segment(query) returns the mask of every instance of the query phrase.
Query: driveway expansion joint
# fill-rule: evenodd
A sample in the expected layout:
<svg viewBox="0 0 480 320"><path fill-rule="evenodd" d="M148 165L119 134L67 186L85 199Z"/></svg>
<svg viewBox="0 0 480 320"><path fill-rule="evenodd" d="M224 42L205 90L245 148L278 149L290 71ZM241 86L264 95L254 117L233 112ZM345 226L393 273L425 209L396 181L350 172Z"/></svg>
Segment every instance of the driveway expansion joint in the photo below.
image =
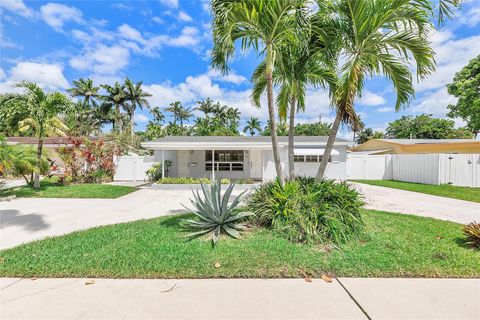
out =
<svg viewBox="0 0 480 320"><path fill-rule="evenodd" d="M360 304L344 285L337 277L336 280L348 295L352 301L356 304L361 311L367 318L368 320L372 320L372 319L367 312Z"/></svg>

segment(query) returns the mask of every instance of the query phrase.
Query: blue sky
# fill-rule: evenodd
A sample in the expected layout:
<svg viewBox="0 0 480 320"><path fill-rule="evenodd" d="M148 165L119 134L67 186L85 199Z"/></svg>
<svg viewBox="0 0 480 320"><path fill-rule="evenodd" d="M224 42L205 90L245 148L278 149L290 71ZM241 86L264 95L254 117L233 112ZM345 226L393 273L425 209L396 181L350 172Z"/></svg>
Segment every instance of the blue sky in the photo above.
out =
<svg viewBox="0 0 480 320"><path fill-rule="evenodd" d="M188 106L193 105L195 101L209 97L240 109L243 116L242 122L252 115L266 120L267 114L265 108L258 110L251 105L249 79L258 59L252 51L246 55L238 54L231 65L233 72L224 76L210 68L209 50L212 46L210 27L209 1L200 0L184 0L128 1L121 2L107 1L66 1L60 2L8 0L0 0L0 92L12 91L11 84L24 79L37 82L47 89L65 90L78 77L91 77L97 84L121 81L126 75L135 81L143 80L147 91L154 94L150 101L153 106L165 107L171 102L178 100ZM480 53L480 0L470 0L465 3L455 19L433 34L432 38L438 65L436 73L423 82L416 84L416 98L407 109L396 114L393 110L395 97L392 93L392 86L380 77L369 80L362 98L358 101L356 106L367 126L383 131L389 122L405 114L431 113L439 117L445 117L447 104L456 101L447 94L445 85L450 82L455 73ZM333 115L326 92L309 90L307 98L307 110L298 117L298 122L309 122L319 120L332 121ZM149 117L148 110L138 111L136 119L138 129L143 129ZM344 137L352 137L347 128L343 128L340 135ZM457 125L462 125L461 121L456 120Z"/></svg>

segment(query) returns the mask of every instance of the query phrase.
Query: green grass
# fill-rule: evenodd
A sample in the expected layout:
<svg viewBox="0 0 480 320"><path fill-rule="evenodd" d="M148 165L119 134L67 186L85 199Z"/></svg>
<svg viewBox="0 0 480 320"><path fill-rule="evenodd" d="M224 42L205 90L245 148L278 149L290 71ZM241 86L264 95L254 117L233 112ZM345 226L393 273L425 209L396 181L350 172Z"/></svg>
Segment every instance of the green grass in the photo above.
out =
<svg viewBox="0 0 480 320"><path fill-rule="evenodd" d="M34 198L117 198L137 190L136 188L125 186L121 186L97 184L74 184L65 186L53 184L47 181L41 181L41 185L40 189L34 189L26 186L11 188L3 190L0 190L0 198L10 196Z"/></svg>
<svg viewBox="0 0 480 320"><path fill-rule="evenodd" d="M480 277L480 250L464 247L461 225L427 218L366 210L364 217L366 224L366 236L326 253L323 247L296 244L288 241L268 230L263 229L247 232L243 240L223 239L213 249L211 243L198 238L187 242L179 226L181 216L165 217L97 228L30 243L0 252L0 277L97 277L120 278L225 278L292 277L319 276L324 273L340 276L373 277ZM213 268L216 262L221 264L221 268Z"/></svg>
<svg viewBox="0 0 480 320"><path fill-rule="evenodd" d="M480 203L480 188L475 188L455 186L445 184L443 185L430 185L414 183L396 181L390 180L355 180L355 181L366 184L387 187L411 191L428 194L445 197L469 201L476 202Z"/></svg>

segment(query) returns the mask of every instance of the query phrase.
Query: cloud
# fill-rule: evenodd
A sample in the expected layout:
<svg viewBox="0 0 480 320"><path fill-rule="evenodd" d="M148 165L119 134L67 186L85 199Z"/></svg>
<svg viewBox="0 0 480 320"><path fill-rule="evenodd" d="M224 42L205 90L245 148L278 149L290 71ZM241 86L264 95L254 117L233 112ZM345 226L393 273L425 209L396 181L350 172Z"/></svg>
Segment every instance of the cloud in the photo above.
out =
<svg viewBox="0 0 480 320"><path fill-rule="evenodd" d="M69 87L69 84L66 78L64 77L62 68L60 65L43 63L29 62L20 62L12 67L9 72L9 75L6 79L6 83L3 84L3 87L10 85L13 83L25 80L35 82L41 86L55 89L59 88L64 89Z"/></svg>
<svg viewBox="0 0 480 320"><path fill-rule="evenodd" d="M185 22L191 22L193 20L192 17L183 11L180 11L178 17L179 20Z"/></svg>
<svg viewBox="0 0 480 320"><path fill-rule="evenodd" d="M30 8L26 6L23 0L3 0L1 1L0 2L0 8L4 9L11 12L12 13L17 14L23 17L28 18L33 18L35 15L34 11Z"/></svg>
<svg viewBox="0 0 480 320"><path fill-rule="evenodd" d="M479 54L478 45L480 42L480 35L476 35L459 39L456 39L452 33L451 31L440 31L435 33L433 39L433 48L436 53L437 71L426 79L415 85L416 91L420 92L434 89L438 89L445 86L453 80L455 73L461 70L468 62Z"/></svg>
<svg viewBox="0 0 480 320"><path fill-rule="evenodd" d="M6 76L6 75L3 69L1 67L0 70L0 80L4 79Z"/></svg>
<svg viewBox="0 0 480 320"><path fill-rule="evenodd" d="M231 83L238 85L247 82L247 78L241 75L236 74L234 71L229 72L228 74L224 75L219 71L214 69L209 69L208 73L207 71L207 76L215 80L224 82Z"/></svg>
<svg viewBox="0 0 480 320"><path fill-rule="evenodd" d="M381 108L376 109L376 112L384 113L393 112L396 110L392 107L383 107Z"/></svg>
<svg viewBox="0 0 480 320"><path fill-rule="evenodd" d="M160 3L168 7L172 8L176 8L180 5L179 4L178 0L159 0Z"/></svg>
<svg viewBox="0 0 480 320"><path fill-rule="evenodd" d="M467 10L469 11L465 11L461 12L461 14L458 19L460 23L470 26L468 27L473 27L480 23L480 6L477 6L473 5Z"/></svg>
<svg viewBox="0 0 480 320"><path fill-rule="evenodd" d="M143 123L148 122L149 118L145 115L140 113L136 113L134 117L134 122L139 123Z"/></svg>
<svg viewBox="0 0 480 320"><path fill-rule="evenodd" d="M361 105L371 106L375 106L383 104L386 102L385 98L382 96L367 90L364 90L362 97L357 102Z"/></svg>
<svg viewBox="0 0 480 320"><path fill-rule="evenodd" d="M456 103L457 99L454 97L448 94L447 90L445 87L438 90L432 92L428 94L423 97L414 105L412 110L415 112L427 113L432 114L436 116L445 116L448 111L447 105Z"/></svg>
<svg viewBox="0 0 480 320"><path fill-rule="evenodd" d="M87 48L79 55L70 59L70 66L75 69L82 71L92 71L97 74L104 75L113 75L128 66L130 57L130 53L128 49L119 45L109 46L101 44L93 48Z"/></svg>
<svg viewBox="0 0 480 320"><path fill-rule="evenodd" d="M158 24L163 24L164 22L164 21L161 17L155 16L153 18L152 16L152 21Z"/></svg>
<svg viewBox="0 0 480 320"><path fill-rule="evenodd" d="M44 21L54 29L57 31L63 31L63 27L66 22L84 23L82 16L82 12L78 9L74 7L70 7L62 4L56 3L48 3L48 4L41 6L40 9L41 16Z"/></svg>

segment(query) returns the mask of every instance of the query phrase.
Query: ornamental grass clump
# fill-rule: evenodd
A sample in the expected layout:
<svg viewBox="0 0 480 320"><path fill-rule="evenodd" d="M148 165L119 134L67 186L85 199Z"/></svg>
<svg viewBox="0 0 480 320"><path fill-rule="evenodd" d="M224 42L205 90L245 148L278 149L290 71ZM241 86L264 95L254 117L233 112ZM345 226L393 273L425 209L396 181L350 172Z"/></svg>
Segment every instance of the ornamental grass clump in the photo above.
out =
<svg viewBox="0 0 480 320"><path fill-rule="evenodd" d="M363 203L356 191L345 182L339 183L329 180L316 181L312 178L300 178L288 181L283 185L276 181L267 182L262 185L249 197L248 206L255 216L252 220L256 225L273 229L291 241L305 243L330 243L337 244L345 242L361 234L364 225L361 216L361 210Z"/></svg>
<svg viewBox="0 0 480 320"><path fill-rule="evenodd" d="M199 219L184 219L184 225L187 229L196 230L186 236L190 238L207 235L207 239L211 239L214 246L218 241L222 232L236 239L242 238L240 232L246 228L246 225L241 221L253 214L251 212L247 212L245 208L238 207L246 190L232 200L232 202L229 201L235 184L230 184L222 196L221 189L221 184L218 180L213 183L208 185L201 183L202 197L199 191L193 191L193 199L190 199L193 209L185 208L190 211Z"/></svg>
<svg viewBox="0 0 480 320"><path fill-rule="evenodd" d="M463 227L463 232L466 238L466 244L477 248L480 248L480 223L474 222L471 223Z"/></svg>

